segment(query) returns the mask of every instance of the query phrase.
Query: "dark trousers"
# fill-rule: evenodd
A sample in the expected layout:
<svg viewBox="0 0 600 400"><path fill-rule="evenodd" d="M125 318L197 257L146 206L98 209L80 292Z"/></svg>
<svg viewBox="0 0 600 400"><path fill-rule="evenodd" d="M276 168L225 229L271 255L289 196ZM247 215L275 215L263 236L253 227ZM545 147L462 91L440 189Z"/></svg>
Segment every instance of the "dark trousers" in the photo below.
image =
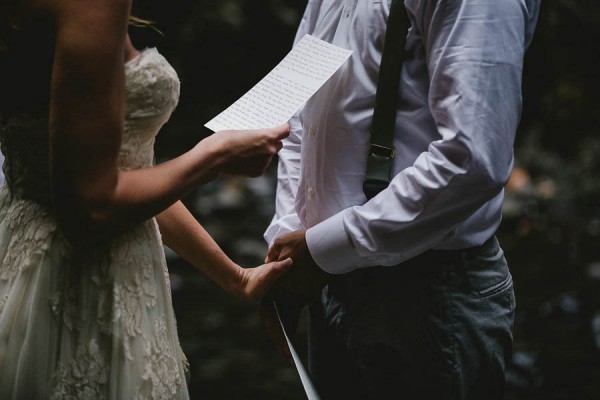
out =
<svg viewBox="0 0 600 400"><path fill-rule="evenodd" d="M505 362L512 352L512 330L515 304L512 280L502 251L496 239L492 238L481 246L461 251L430 251L398 266L369 268L340 276L324 289L321 303L311 307L309 324L309 370L323 400L381 399L453 399L486 400L503 399Z"/></svg>

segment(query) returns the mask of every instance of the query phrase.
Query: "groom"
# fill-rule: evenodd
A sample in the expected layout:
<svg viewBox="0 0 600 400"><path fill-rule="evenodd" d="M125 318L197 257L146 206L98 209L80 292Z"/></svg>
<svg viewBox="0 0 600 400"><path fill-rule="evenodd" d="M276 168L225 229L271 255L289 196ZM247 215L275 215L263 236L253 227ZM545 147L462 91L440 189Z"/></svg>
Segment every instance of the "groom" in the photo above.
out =
<svg viewBox="0 0 600 400"><path fill-rule="evenodd" d="M505 362L511 351L515 301L511 276L494 233L500 223L503 187L513 168L513 144L521 108L521 78L524 53L532 37L540 0L403 0L409 19L394 138L395 155L391 185L368 201L363 192L371 119L390 1L309 0L296 40L308 33L354 52L342 69L319 91L291 121L291 133L280 153L276 214L264 236L270 245L269 259L293 258L295 267L276 288L280 294L310 304L309 369L323 399L502 399Z"/></svg>

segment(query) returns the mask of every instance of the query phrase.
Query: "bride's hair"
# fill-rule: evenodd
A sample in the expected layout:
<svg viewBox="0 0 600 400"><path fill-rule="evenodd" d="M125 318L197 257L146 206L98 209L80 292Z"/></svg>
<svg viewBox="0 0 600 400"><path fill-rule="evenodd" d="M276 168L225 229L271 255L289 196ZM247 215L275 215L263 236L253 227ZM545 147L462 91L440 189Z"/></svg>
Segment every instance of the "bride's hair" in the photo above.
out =
<svg viewBox="0 0 600 400"><path fill-rule="evenodd" d="M129 19L129 25L135 27L147 28L151 29L163 37L163 33L156 26L154 21L137 17L130 14Z"/></svg>

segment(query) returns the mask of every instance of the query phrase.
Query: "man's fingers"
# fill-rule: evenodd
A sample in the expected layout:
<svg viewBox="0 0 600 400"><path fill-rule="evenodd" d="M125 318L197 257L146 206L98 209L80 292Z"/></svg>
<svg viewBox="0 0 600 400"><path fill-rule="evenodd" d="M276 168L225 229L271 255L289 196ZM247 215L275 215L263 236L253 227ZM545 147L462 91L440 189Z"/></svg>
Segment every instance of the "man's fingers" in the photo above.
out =
<svg viewBox="0 0 600 400"><path fill-rule="evenodd" d="M273 260L277 260L281 251L281 245L276 241L269 249L267 255L267 259L271 261Z"/></svg>

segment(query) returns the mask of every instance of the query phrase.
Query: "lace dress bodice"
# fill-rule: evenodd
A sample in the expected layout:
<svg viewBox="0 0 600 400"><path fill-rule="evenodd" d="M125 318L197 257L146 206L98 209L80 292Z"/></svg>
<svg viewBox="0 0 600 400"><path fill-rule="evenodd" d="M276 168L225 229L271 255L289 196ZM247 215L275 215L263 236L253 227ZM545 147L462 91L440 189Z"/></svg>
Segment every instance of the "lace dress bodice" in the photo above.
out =
<svg viewBox="0 0 600 400"><path fill-rule="evenodd" d="M126 111L123 138L119 158L119 167L124 170L138 169L152 165L154 156L153 149L155 136L164 123L168 120L178 101L179 95L179 81L176 72L160 53L154 47L143 51L125 65L126 81ZM21 197L34 200L45 205L49 204L48 133L48 113L31 114L27 113L0 118L0 139L2 151L6 158L4 168L7 183L12 193Z"/></svg>
<svg viewBox="0 0 600 400"><path fill-rule="evenodd" d="M6 185L0 189L0 342L0 399L188 399L185 378L185 358L179 344L171 301L169 279L160 235L155 218L145 221L112 238L84 251L74 249L63 235L51 206L48 161L48 113L21 113L0 118L0 140L5 159ZM146 49L125 65L126 83L126 109L122 142L118 160L121 170L145 168L153 165L155 136L176 107L179 95L179 81L176 73L156 49Z"/></svg>

